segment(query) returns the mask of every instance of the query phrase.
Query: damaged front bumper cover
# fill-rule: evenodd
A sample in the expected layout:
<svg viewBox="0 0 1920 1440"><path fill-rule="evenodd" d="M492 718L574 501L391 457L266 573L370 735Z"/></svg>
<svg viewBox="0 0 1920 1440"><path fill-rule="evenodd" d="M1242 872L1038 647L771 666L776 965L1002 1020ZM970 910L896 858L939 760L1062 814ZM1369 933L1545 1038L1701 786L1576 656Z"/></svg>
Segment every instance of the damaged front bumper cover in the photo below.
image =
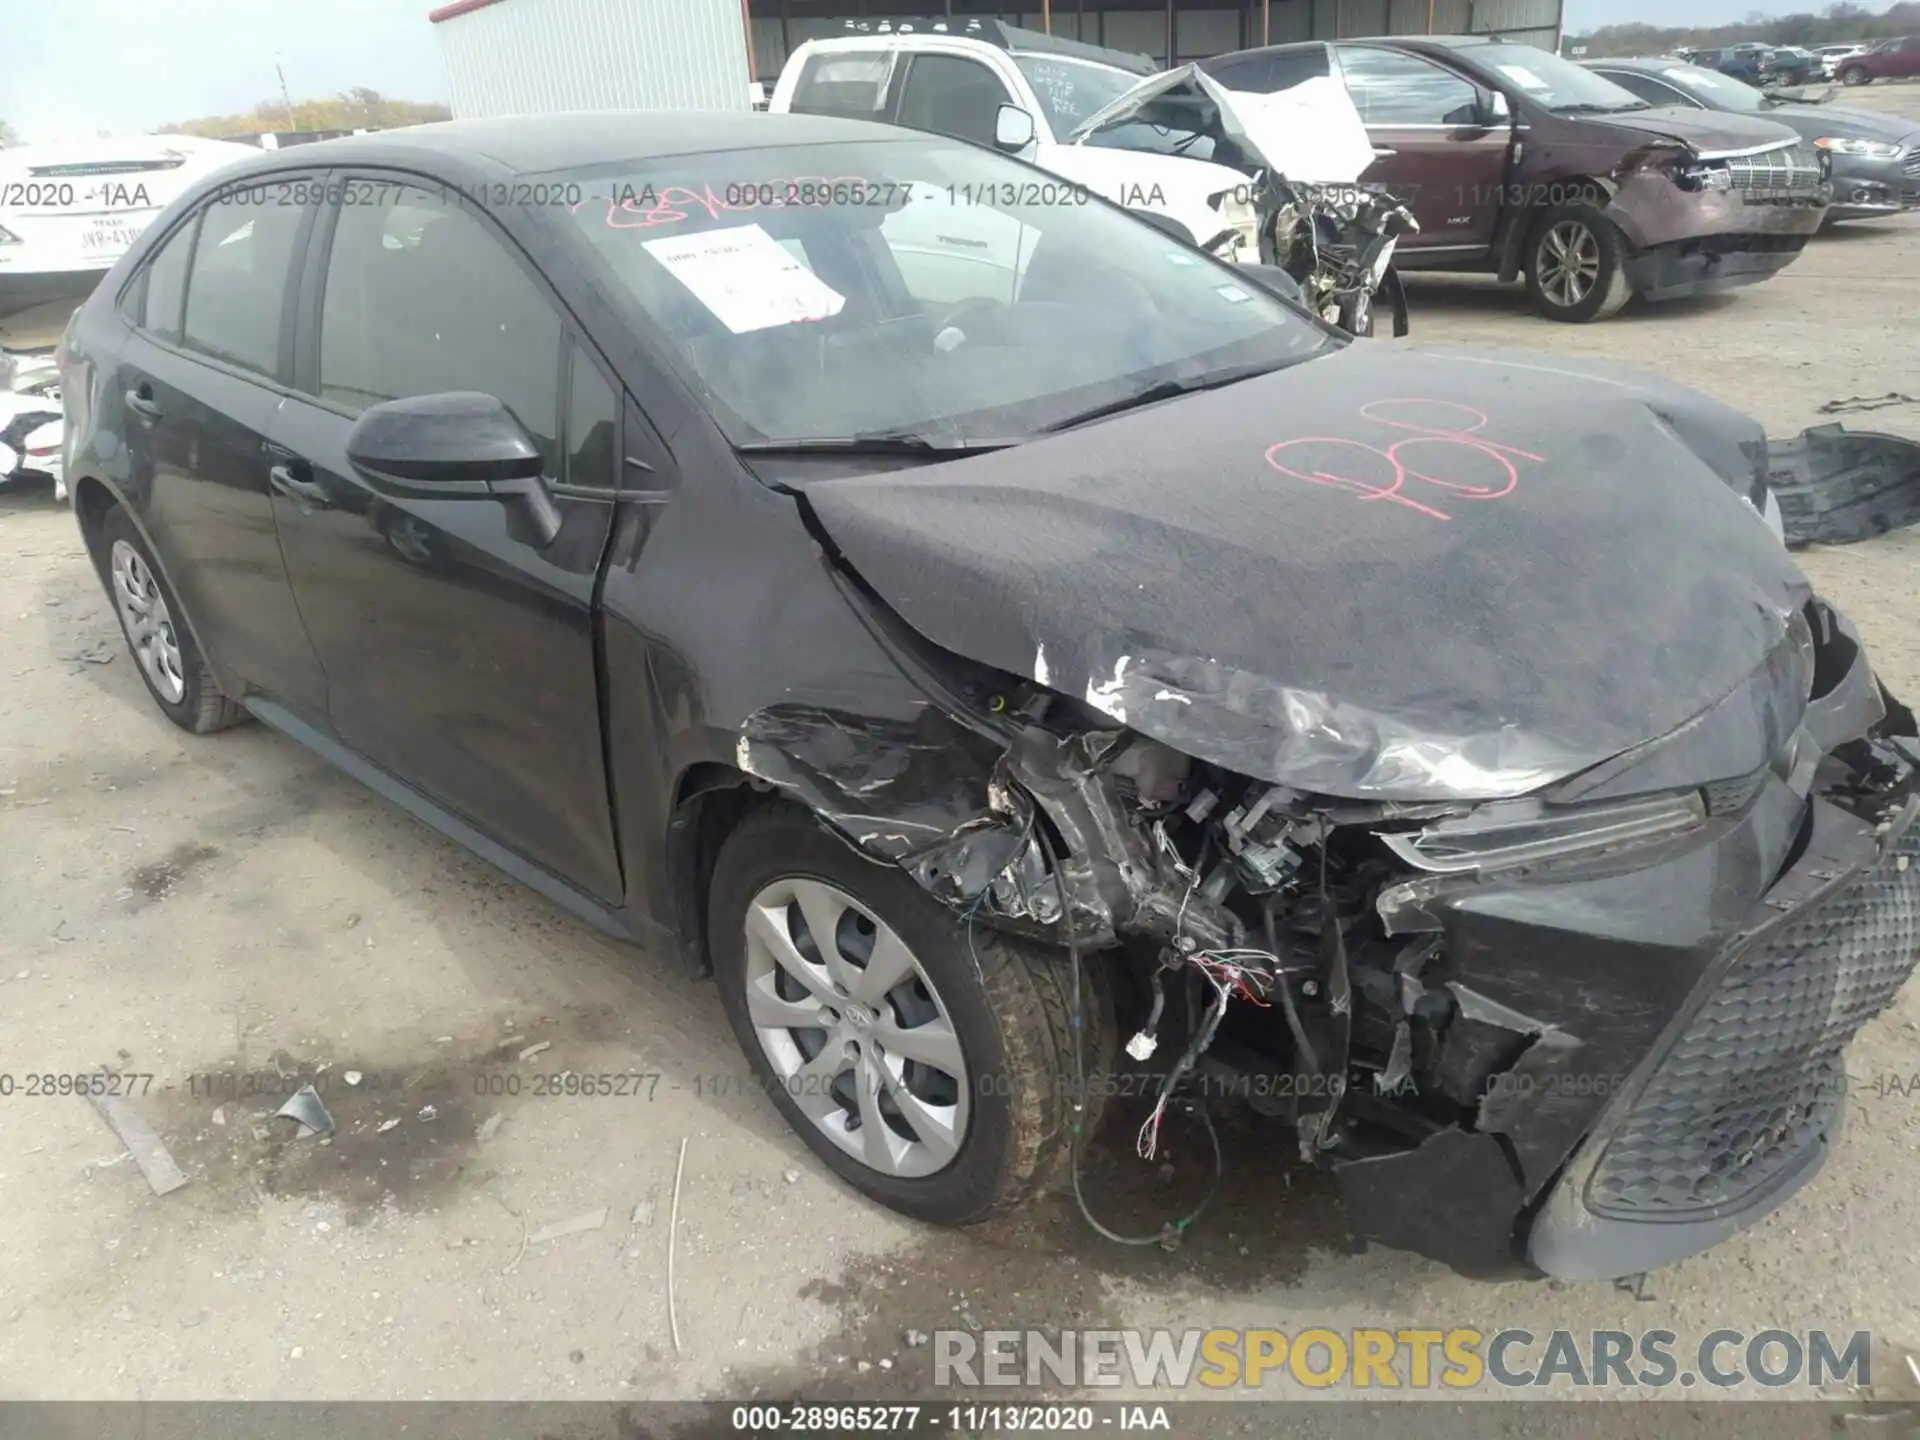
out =
<svg viewBox="0 0 1920 1440"><path fill-rule="evenodd" d="M1769 443L1767 482L1778 502L1788 545L1850 543L1920 522L1920 442L1892 434L1849 430L1838 423L1813 427L1790 440Z"/></svg>

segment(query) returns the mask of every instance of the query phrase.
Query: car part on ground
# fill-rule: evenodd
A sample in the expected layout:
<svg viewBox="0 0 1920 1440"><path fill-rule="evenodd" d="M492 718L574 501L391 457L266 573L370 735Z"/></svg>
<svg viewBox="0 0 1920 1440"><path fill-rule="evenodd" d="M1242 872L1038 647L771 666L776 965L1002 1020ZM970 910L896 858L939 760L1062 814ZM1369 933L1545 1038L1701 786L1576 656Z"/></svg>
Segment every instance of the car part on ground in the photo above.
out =
<svg viewBox="0 0 1920 1440"><path fill-rule="evenodd" d="M24 372L17 390L0 389L0 442L13 456L12 463L0 468L0 489L17 484L52 481L58 498L65 499L66 491L62 461L64 427L58 376L37 368Z"/></svg>
<svg viewBox="0 0 1920 1440"><path fill-rule="evenodd" d="M1885 433L1850 430L1838 423L1812 427L1790 440L1770 443L1767 480L1779 504L1789 545L1852 543L1920 522L1920 441Z"/></svg>
<svg viewBox="0 0 1920 1440"><path fill-rule="evenodd" d="M79 525L158 702L187 729L255 714L594 925L717 974L751 1063L811 1146L866 1193L909 1213L967 1221L1016 1204L1064 1160L1092 1225L1125 1242L1175 1244L1192 1215L1132 1236L1103 1225L1077 1165L1120 1034L1156 1093L1130 1123L1147 1158L1187 1116L1211 1138L1210 1099L1243 1100L1342 1183L1354 1232L1479 1273L1629 1274L1698 1250L1778 1206L1838 1136L1845 1047L1920 958L1920 872L1907 848L1919 741L1853 632L1762 524L1769 451L1759 425L1707 397L1638 371L1500 351L1354 344L1215 260L1105 207L1026 202L1033 171L977 146L819 117L714 117L691 143L680 116L603 115L431 127L311 152L348 170L407 168L436 187L276 213L196 195L112 275L61 344ZM256 382L151 333L277 315L249 332ZM581 206L447 206L527 177L612 186ZM971 213L1022 243L923 249ZM786 203L793 176L826 174L849 203ZM978 202L912 221L922 191L953 186ZM324 299L345 346L306 346ZM246 174L271 178L297 162L264 155Z"/></svg>
<svg viewBox="0 0 1920 1440"><path fill-rule="evenodd" d="M1788 129L1759 118L1658 109L1573 63L1523 44L1482 37L1404 36L1337 42L1303 42L1213 57L1199 64L1237 87L1287 88L1331 76L1354 94L1378 157L1362 178L1400 194L1421 226L1395 253L1398 268L1492 273L1509 282L1545 269L1550 282L1529 285L1538 308L1551 319L1578 322L1600 319L1618 307L1617 260L1631 297L1658 300L1760 282L1791 263L1821 223L1828 192L1822 158ZM1544 225L1549 212L1576 206L1596 211L1606 224L1564 213Z"/></svg>

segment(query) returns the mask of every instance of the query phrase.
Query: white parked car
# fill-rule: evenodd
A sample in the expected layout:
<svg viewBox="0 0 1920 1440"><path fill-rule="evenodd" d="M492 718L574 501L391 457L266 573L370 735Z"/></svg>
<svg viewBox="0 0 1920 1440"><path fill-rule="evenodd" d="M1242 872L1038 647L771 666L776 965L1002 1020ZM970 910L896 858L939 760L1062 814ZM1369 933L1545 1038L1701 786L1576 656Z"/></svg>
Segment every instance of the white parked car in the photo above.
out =
<svg viewBox="0 0 1920 1440"><path fill-rule="evenodd" d="M140 233L175 197L211 171L259 152L245 145L181 135L150 135L19 146L0 150L0 295L28 294L45 285L104 271L121 257Z"/></svg>
<svg viewBox="0 0 1920 1440"><path fill-rule="evenodd" d="M768 108L773 113L821 114L894 123L997 147L1057 175L1075 187L1155 218L1158 224L1231 260L1258 261L1256 220L1245 172L1212 162L1090 143L1080 131L1085 122L1157 73L1150 59L1013 27L994 19L915 22L850 22L846 35L806 42L795 50L782 69Z"/></svg>

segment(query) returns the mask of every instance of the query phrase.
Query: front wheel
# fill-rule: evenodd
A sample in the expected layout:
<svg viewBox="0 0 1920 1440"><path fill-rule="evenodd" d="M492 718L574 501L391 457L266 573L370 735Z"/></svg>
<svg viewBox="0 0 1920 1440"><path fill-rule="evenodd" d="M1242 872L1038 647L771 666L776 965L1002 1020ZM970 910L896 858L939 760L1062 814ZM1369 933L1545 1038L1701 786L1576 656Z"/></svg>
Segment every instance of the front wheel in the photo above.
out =
<svg viewBox="0 0 1920 1440"><path fill-rule="evenodd" d="M751 815L728 837L717 860L710 895L709 932L722 1003L756 1080L817 1156L860 1191L900 1213L942 1225L971 1225L1020 1206L1052 1178L1073 1140L1076 1096L1071 970L1061 951L962 921L898 869L864 859L797 808L779 807ZM1083 1061L1089 1077L1104 1069L1111 1003L1095 958L1082 973Z"/></svg>
<svg viewBox="0 0 1920 1440"><path fill-rule="evenodd" d="M1544 212L1535 223L1527 250L1527 287L1538 312L1547 318L1564 323L1588 323L1616 315L1632 295L1625 269L1626 244L1618 229L1591 204L1577 202L1556 206Z"/></svg>
<svg viewBox="0 0 1920 1440"><path fill-rule="evenodd" d="M1840 72L1839 79L1843 85L1851 87L1870 84L1872 77L1865 67L1857 65L1844 67Z"/></svg>

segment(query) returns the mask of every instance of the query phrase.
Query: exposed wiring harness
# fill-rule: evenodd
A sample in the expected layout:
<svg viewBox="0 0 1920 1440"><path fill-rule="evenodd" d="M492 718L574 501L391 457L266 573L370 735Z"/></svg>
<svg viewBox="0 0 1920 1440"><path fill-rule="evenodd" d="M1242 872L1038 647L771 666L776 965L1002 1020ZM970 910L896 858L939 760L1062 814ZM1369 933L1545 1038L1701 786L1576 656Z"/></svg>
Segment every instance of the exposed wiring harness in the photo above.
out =
<svg viewBox="0 0 1920 1440"><path fill-rule="evenodd" d="M1044 827L1036 827L1036 839L1053 874L1061 905L1061 921L1066 940L1072 980L1071 1026L1075 1077L1074 1110L1069 1129L1070 1182L1076 1204L1088 1226L1114 1243L1136 1246L1158 1245L1171 1250L1211 1203L1224 1177L1224 1155L1217 1132L1201 1095L1191 1102L1213 1150L1214 1174L1205 1193L1189 1213L1166 1223L1156 1235L1125 1235L1106 1226L1095 1217L1084 1195L1081 1172L1088 1094L1084 1049L1085 1011L1079 942L1072 922L1064 878L1056 852ZM1225 981L1216 979L1218 1002L1212 1021L1188 1048L1163 1088L1152 1119L1155 1135L1178 1080L1196 1063L1226 1007Z"/></svg>

